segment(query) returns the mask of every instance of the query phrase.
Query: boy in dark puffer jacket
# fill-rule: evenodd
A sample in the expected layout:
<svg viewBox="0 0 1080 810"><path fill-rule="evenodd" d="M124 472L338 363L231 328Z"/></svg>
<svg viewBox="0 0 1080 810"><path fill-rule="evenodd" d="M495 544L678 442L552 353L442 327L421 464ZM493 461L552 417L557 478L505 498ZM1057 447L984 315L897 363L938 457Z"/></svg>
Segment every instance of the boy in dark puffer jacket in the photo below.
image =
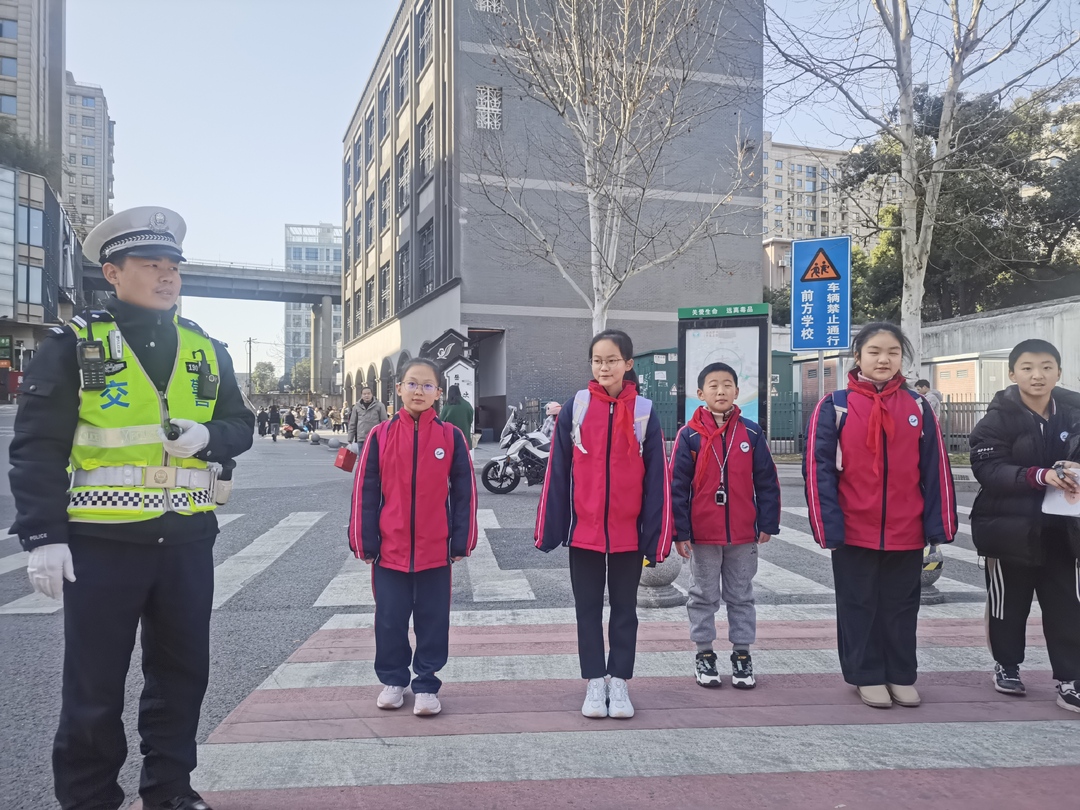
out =
<svg viewBox="0 0 1080 810"><path fill-rule="evenodd" d="M1034 593L1039 598L1048 653L1055 678L1059 681L1057 702L1060 707L1080 713L1080 575L1080 518L1043 514L1042 503L1047 487L1064 490L1071 498L1080 496L1080 394L1055 387L1061 376L1060 353L1051 343L1035 339L1020 342L1009 356L1009 378L1016 384L998 393L970 436L972 469L982 487L971 512L973 540L980 553L987 558L988 638L995 661L995 688L1004 694L1025 695L1019 671L1025 652L1026 625Z"/></svg>

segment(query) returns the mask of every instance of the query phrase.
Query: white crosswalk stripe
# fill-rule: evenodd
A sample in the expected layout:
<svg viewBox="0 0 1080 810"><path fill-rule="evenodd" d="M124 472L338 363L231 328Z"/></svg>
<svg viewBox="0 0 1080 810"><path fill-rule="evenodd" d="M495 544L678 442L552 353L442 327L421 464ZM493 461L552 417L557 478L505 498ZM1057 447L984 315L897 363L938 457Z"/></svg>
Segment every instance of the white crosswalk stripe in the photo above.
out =
<svg viewBox="0 0 1080 810"><path fill-rule="evenodd" d="M515 569L501 569L493 552L486 534L486 529L496 529L501 528L492 509L480 509L477 516L479 526L477 546L466 560L472 591L473 601L481 602L530 601L536 598L523 571Z"/></svg>
<svg viewBox="0 0 1080 810"><path fill-rule="evenodd" d="M371 567L353 556L350 556L340 571L325 588L315 603L314 607L365 606L375 605L371 580L372 574Z"/></svg>

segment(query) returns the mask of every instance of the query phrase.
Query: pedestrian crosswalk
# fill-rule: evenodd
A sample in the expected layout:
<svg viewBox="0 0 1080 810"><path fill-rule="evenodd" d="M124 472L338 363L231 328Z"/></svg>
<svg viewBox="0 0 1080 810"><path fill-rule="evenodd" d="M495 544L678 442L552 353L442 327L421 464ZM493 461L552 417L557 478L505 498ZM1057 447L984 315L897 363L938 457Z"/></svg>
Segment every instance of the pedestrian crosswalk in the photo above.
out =
<svg viewBox="0 0 1080 810"><path fill-rule="evenodd" d="M546 562L538 568L505 567L499 558L506 553L506 534L492 508L478 511L479 538L473 554L455 566L455 610L471 605L520 609L534 607L540 593L564 605L571 599L569 577ZM830 611L834 598L830 567L826 563L831 553L817 545L807 530L805 508L787 506L781 532L761 549L755 585L760 607L791 601L806 609L820 603ZM300 539L318 527L326 511L291 512L267 530L244 541L231 555L220 561L215 570L214 610L226 609L240 593L282 558ZM342 553L340 566L329 581L320 583L312 608L372 610L374 606L370 568L347 552ZM944 547L946 576L940 577L936 586L951 602L982 602L984 590L977 552L958 543ZM62 603L31 592L0 605L0 615L48 615L60 611ZM0 557L0 576L24 570L28 556L24 551ZM684 592L689 580L685 568L674 586ZM227 527L242 515L219 515L220 526ZM527 530L519 529L522 547L532 544ZM246 521L231 531L242 534L252 522ZM513 559L530 560L534 558L517 550ZM490 536L498 536L501 546L494 548ZM809 554L822 561L809 565ZM558 554L546 561L558 561Z"/></svg>

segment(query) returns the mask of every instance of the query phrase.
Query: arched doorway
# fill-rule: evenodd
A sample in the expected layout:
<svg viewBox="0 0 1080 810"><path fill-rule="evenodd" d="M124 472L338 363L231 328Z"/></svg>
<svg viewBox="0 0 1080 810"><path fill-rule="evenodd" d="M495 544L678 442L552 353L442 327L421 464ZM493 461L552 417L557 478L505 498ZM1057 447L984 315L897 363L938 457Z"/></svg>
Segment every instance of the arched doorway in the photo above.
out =
<svg viewBox="0 0 1080 810"><path fill-rule="evenodd" d="M352 374L348 374L345 379L343 393L343 406L346 406L352 403L353 379Z"/></svg>

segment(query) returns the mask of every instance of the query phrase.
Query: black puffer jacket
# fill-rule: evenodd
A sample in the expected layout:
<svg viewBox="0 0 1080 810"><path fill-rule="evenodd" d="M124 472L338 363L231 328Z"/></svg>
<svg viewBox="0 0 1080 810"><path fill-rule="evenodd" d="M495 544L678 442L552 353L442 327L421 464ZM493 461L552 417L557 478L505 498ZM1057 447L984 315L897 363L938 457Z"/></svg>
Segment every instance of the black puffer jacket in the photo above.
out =
<svg viewBox="0 0 1080 810"><path fill-rule="evenodd" d="M972 469L981 487L971 512L973 542L982 555L1027 565L1040 565L1044 558L1042 532L1045 521L1052 520L1067 532L1073 553L1080 559L1080 518L1045 517L1041 510L1044 492L1031 486L1028 477L1029 468L1048 468L1061 459L1080 461L1080 393L1055 387L1052 395L1057 410L1050 423L1055 431L1048 441L1043 437L1033 416L1022 403L1018 387L1014 385L997 393L984 417L969 434Z"/></svg>

